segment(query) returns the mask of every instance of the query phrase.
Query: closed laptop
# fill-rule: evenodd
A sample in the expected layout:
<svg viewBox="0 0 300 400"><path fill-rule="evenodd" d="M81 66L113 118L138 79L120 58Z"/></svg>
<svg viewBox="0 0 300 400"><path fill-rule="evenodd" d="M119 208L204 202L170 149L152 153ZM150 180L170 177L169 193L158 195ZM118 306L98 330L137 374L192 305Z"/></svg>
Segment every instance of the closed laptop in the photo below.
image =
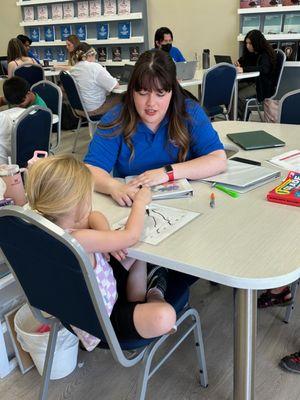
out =
<svg viewBox="0 0 300 400"><path fill-rule="evenodd" d="M216 64L222 63L226 63L233 64L232 61L231 57L227 55L216 55L214 56Z"/></svg>
<svg viewBox="0 0 300 400"><path fill-rule="evenodd" d="M262 130L258 131L244 132L239 133L227 134L227 137L236 144L245 150L249 150L262 149L276 147L281 147L285 145L285 142L284 142L270 134Z"/></svg>
<svg viewBox="0 0 300 400"><path fill-rule="evenodd" d="M197 63L197 61L186 61L182 62L177 62L176 65L176 75L178 80L189 80L193 79L195 74Z"/></svg>

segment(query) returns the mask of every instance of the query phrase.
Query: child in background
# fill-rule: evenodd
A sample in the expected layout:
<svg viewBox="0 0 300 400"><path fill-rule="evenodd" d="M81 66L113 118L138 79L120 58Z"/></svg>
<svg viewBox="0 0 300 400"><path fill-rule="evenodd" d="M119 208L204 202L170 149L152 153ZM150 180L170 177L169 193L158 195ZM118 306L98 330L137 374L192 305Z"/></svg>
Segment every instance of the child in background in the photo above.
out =
<svg viewBox="0 0 300 400"><path fill-rule="evenodd" d="M31 106L35 105L43 107L47 107L47 106L43 99L37 94L30 90L30 85L25 79L16 76L9 79L4 82L3 87L4 100L8 104L16 106L23 108L27 108Z"/></svg>
<svg viewBox="0 0 300 400"><path fill-rule="evenodd" d="M132 339L157 337L171 331L174 326L176 319L175 311L172 306L165 302L163 290L158 276L152 280L153 286L147 290L146 284L147 280L146 262L126 258L126 248L135 244L139 239L143 229L146 206L151 200L150 190L146 188L140 189L136 195L124 230L111 231L107 220L102 213L91 210L93 186L92 176L89 170L83 163L68 155L61 155L41 159L30 167L26 184L26 190L30 207L72 235L82 246L89 255L106 308L117 335L121 339ZM100 340L75 327L71 327L89 352L96 347ZM108 253L112 254L109 261Z"/></svg>

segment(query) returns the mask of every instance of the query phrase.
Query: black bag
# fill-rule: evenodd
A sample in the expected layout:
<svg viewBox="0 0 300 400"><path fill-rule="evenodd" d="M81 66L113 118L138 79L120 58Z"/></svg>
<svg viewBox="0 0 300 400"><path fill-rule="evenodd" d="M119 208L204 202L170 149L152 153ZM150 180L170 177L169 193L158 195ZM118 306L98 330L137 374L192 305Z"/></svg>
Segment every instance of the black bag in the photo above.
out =
<svg viewBox="0 0 300 400"><path fill-rule="evenodd" d="M66 102L63 102L62 105L62 111L61 126L63 130L69 130L76 129L78 124L78 118L74 116L70 104Z"/></svg>

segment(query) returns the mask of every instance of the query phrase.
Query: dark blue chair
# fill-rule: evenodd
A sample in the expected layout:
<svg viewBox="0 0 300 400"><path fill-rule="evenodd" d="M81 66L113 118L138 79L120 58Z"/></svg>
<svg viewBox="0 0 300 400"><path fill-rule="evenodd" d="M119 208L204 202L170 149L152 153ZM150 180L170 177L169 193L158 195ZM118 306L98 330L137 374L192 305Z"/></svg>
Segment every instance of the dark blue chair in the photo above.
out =
<svg viewBox="0 0 300 400"><path fill-rule="evenodd" d="M170 281L166 299L175 307L177 314L176 326L180 326L180 331L173 336L171 348L151 369L152 360L157 350L170 336L169 334L151 340L119 341L116 335L107 313L88 254L84 252L78 242L62 229L31 210L26 210L16 206L11 206L0 209L0 246L5 260L12 270L14 276L21 286L26 296L33 313L40 321L51 325L51 329L43 374L43 379L39 399L46 400L53 358L58 331L61 323L66 326L73 325L86 331L102 340L101 345L109 348L115 360L125 367L131 367L141 362L140 374L136 399L144 400L148 381L165 360L169 357L183 340L193 333L195 340L195 347L200 373L200 382L202 386L207 387L207 376L200 321L198 313L195 309L189 307L188 302L189 292L187 283L175 279ZM126 349L140 349L129 356L122 351ZM54 317L46 319L42 316L41 309ZM99 382L99 392L101 392L101 382Z"/></svg>
<svg viewBox="0 0 300 400"><path fill-rule="evenodd" d="M50 141L52 129L52 113L50 109L37 106L31 106L22 113L17 119L14 125L11 138L12 162L19 165L19 167L27 167L28 160L31 159L35 150L43 150L49 152L50 146Z"/></svg>
<svg viewBox="0 0 300 400"><path fill-rule="evenodd" d="M300 124L300 89L286 93L283 97L282 97L279 103L279 107L278 122L284 124Z"/></svg>
<svg viewBox="0 0 300 400"><path fill-rule="evenodd" d="M82 100L80 92L78 87L73 77L66 71L62 71L59 76L60 81L63 87L66 94L74 115L78 118L78 125L76 130L76 134L73 146L72 153L74 153L76 149L77 142L82 122L86 120L88 123L90 136L92 137L96 129L98 123L102 116L102 115L93 116L89 116L87 111Z"/></svg>
<svg viewBox="0 0 300 400"><path fill-rule="evenodd" d="M224 115L227 120L229 119L229 113L231 108L234 89L234 85L237 73L236 69L233 65L226 63L219 63L204 72L202 86L201 105L204 109L210 118L220 114Z"/></svg>
<svg viewBox="0 0 300 400"><path fill-rule="evenodd" d="M285 62L286 61L286 57L285 53L281 50L280 49L276 49L275 51L276 55L276 61L275 82L274 93L270 98L269 96L268 100L272 100L276 99L278 92L281 80ZM263 111L263 102L259 102L256 97L255 97L247 99L244 115L244 121L247 121L249 118L250 112L254 110L257 110L259 114L260 119L263 123L263 118L261 112L262 109Z"/></svg>
<svg viewBox="0 0 300 400"><path fill-rule="evenodd" d="M58 122L52 125L52 132L56 132L56 141L55 145L51 144L51 151L57 150L59 146L61 138L61 126L62 104L62 92L59 86L47 80L44 80L32 85L31 90L39 95L45 102L48 108L51 110L53 114L58 116Z"/></svg>
<svg viewBox="0 0 300 400"><path fill-rule="evenodd" d="M45 80L44 70L43 69L41 65L36 64L24 63L15 69L13 74L26 80L30 85L31 86L37 82Z"/></svg>

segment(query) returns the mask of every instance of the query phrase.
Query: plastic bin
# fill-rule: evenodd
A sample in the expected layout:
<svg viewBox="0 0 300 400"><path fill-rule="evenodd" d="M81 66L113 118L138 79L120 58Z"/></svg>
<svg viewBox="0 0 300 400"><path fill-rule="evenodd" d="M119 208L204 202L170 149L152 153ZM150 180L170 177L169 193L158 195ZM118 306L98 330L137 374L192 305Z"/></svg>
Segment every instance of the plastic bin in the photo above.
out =
<svg viewBox="0 0 300 400"><path fill-rule="evenodd" d="M15 316L14 324L18 339L24 351L29 352L35 364L40 375L42 376L49 336L50 332L44 333L36 333L37 328L42 324L35 319L27 303L18 310ZM59 331L55 351L50 378L51 379L60 379L70 374L75 368L77 363L78 347L78 338L64 327Z"/></svg>

